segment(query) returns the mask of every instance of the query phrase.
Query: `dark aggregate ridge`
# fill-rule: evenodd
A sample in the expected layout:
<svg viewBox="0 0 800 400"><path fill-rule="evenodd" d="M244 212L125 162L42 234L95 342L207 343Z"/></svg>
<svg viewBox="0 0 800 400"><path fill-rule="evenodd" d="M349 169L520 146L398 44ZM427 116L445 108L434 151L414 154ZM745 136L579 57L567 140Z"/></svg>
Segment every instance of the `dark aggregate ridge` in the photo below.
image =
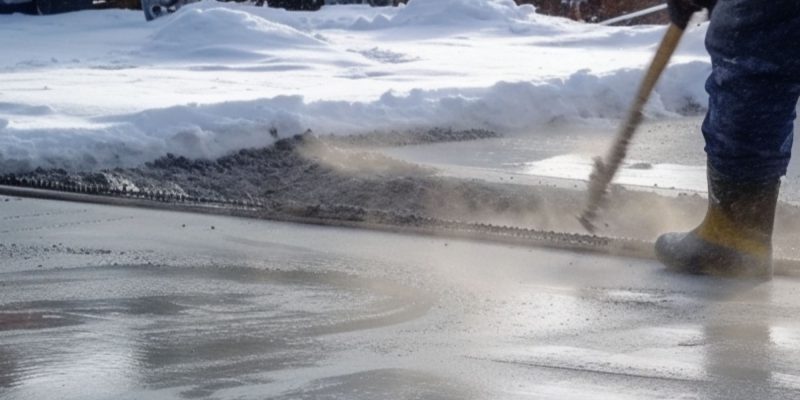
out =
<svg viewBox="0 0 800 400"><path fill-rule="evenodd" d="M269 147L242 150L215 160L191 159L170 154L135 168L72 172L61 169L40 169L24 174L0 176L0 183L84 193L143 197L161 201L186 201L240 205L255 204L264 209L298 215L315 215L325 209L325 219L342 220L360 220L363 215L394 215L510 226L547 231L586 234L575 217L583 209L586 193L582 190L445 177L437 175L435 169L391 158L374 149L382 147L497 138L497 133L482 130L458 131L441 129L420 132L323 137L308 133L278 140ZM598 221L601 235L623 237L652 242L662 232L686 229L704 216L706 200L695 194L670 197L613 186L607 204ZM800 208L782 203L777 219L776 246L782 254L793 257L799 254L794 233L800 228Z"/></svg>
<svg viewBox="0 0 800 400"><path fill-rule="evenodd" d="M397 146L449 141L475 140L497 137L493 132L476 130L471 131L430 130L422 133L386 134L371 134L346 137L317 137L310 133L276 141L273 146L257 149L245 149L215 160L191 159L170 154L136 168L106 170L91 172L72 172L61 169L37 169L27 174L5 175L4 181L24 181L48 188L85 191L154 193L160 197L187 197L201 199L222 199L241 201L289 203L309 205L343 205L375 210L453 218L469 217L484 220L505 216L510 220L524 215L537 213L550 195L532 188L437 177L432 169L392 159L368 150L374 146Z"/></svg>

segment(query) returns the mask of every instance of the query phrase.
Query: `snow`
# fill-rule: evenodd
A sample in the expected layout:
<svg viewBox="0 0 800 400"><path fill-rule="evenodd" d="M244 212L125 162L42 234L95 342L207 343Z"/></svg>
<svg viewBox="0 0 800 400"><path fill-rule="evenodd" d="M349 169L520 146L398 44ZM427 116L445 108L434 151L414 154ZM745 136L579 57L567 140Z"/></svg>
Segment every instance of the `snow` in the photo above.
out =
<svg viewBox="0 0 800 400"><path fill-rule="evenodd" d="M154 44L143 50L157 57L173 57L177 59L201 59L258 60L265 56L260 52L266 44L271 48L304 48L323 49L326 45L319 40L284 24L279 24L243 11L217 7L212 8L190 8L182 11L170 19L149 37Z"/></svg>
<svg viewBox="0 0 800 400"><path fill-rule="evenodd" d="M486 128L505 134L535 135L543 133L551 122L617 118L624 114L644 68L664 30L660 26L614 27L581 24L537 14L531 6L516 6L512 0L413 0L405 7L329 6L318 12L297 12L210 1L193 4L174 14L147 24L139 11L97 10L44 17L0 15L0 129L0 169L26 169L38 166L105 167L136 165L170 152L191 157L216 157L244 147L269 145L274 139L267 132L274 127L282 137L306 131L343 134L425 127ZM707 100L702 84L711 67L702 45L705 25L691 29L646 112L652 118L668 117L705 107Z"/></svg>

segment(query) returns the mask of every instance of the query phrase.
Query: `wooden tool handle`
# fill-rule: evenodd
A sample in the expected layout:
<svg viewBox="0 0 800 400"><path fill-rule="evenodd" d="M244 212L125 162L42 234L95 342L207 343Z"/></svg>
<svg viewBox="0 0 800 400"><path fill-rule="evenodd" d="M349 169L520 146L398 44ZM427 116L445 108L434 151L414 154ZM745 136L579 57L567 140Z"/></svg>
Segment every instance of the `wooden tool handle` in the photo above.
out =
<svg viewBox="0 0 800 400"><path fill-rule="evenodd" d="M680 41L684 30L674 24L670 24L640 85L636 96L625 121L618 133L612 146L604 159L596 159L594 169L590 177L588 185L589 198L585 211L578 217L581 224L590 232L595 231L592 221L596 216L597 211L600 206L609 185L627 154L627 150L631 139L643 118L642 112L659 78L665 69Z"/></svg>

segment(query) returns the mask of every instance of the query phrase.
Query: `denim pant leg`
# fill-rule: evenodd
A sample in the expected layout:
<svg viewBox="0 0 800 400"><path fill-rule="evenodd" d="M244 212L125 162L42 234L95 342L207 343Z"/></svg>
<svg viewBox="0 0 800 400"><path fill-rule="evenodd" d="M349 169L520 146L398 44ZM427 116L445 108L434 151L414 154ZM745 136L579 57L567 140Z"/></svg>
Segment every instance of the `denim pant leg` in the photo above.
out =
<svg viewBox="0 0 800 400"><path fill-rule="evenodd" d="M712 58L712 72L705 86L709 94L709 109L702 128L705 139L709 166L724 178L745 182L772 180L785 175L791 153L795 112L800 94L800 0L719 0L712 16L705 44Z"/></svg>

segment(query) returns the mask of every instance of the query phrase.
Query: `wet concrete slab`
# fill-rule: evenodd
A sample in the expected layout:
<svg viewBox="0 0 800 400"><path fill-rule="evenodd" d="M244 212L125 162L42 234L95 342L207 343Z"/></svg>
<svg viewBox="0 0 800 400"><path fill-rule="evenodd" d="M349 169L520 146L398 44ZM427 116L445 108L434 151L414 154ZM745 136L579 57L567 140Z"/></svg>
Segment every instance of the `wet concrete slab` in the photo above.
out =
<svg viewBox="0 0 800 400"><path fill-rule="evenodd" d="M800 282L786 277L759 284L670 274L647 261L435 238L180 213L25 199L0 197L0 399L157 399L166 398L259 399L413 399L598 399L791 399L800 397Z"/></svg>
<svg viewBox="0 0 800 400"><path fill-rule="evenodd" d="M442 176L527 185L542 185L566 188L584 188L593 164L592 158L604 155L619 128L619 121L605 121L567 122L555 121L546 128L524 134L488 139L448 143L425 144L386 148L381 152L396 159L437 168ZM673 196L683 192L706 192L704 142L701 131L703 115L670 119L646 120L637 132L628 150L625 162L615 178L615 183L633 190L653 192ZM793 158L790 163L779 195L783 201L800 204L800 160Z"/></svg>

